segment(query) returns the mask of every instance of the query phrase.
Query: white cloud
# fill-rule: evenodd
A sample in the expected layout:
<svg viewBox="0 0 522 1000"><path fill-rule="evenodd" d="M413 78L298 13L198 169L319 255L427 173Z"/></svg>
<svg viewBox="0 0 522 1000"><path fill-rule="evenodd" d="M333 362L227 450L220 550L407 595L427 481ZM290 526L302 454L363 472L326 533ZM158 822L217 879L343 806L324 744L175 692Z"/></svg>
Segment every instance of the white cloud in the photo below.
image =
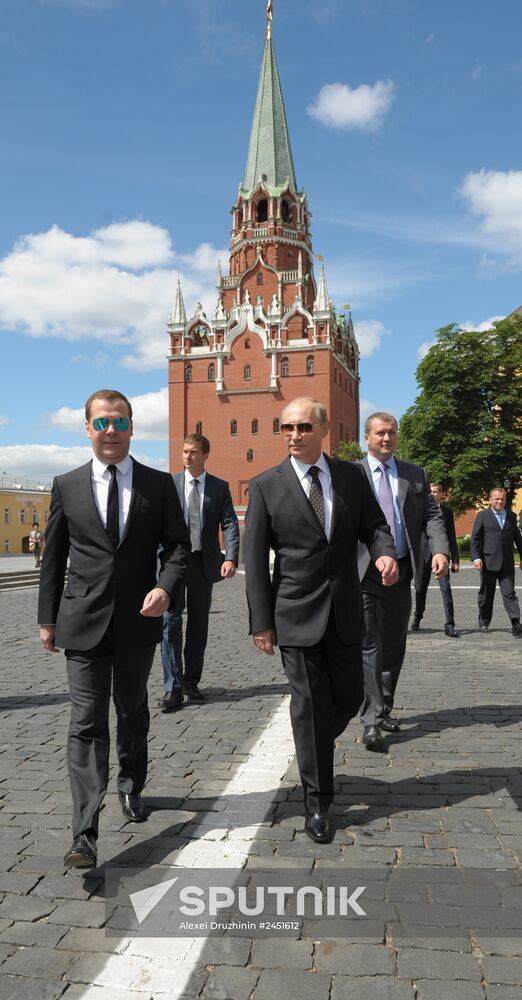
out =
<svg viewBox="0 0 522 1000"><path fill-rule="evenodd" d="M2 429L10 423L9 418L5 416L0 414L0 430Z"/></svg>
<svg viewBox="0 0 522 1000"><path fill-rule="evenodd" d="M168 440L168 389L165 387L156 392L150 392L130 398L133 410L133 418L134 440ZM48 419L51 425L63 432L83 433L84 427L84 407L72 408L64 406L48 415Z"/></svg>
<svg viewBox="0 0 522 1000"><path fill-rule="evenodd" d="M494 247L498 253L507 253L514 256L518 262L522 264L522 171L481 171L467 174L460 187L460 192L467 202L471 214L481 219L481 230L483 235L488 238L489 245Z"/></svg>
<svg viewBox="0 0 522 1000"><path fill-rule="evenodd" d="M357 129L365 131L376 131L381 127L385 115L389 110L395 97L395 85L392 80L378 81L372 85L362 84L353 89L342 83L327 84L322 87L314 101L307 108L308 114L327 127L337 129Z"/></svg>
<svg viewBox="0 0 522 1000"><path fill-rule="evenodd" d="M436 340L422 342L418 348L417 355L419 362L423 360L427 355L429 351L437 342Z"/></svg>
<svg viewBox="0 0 522 1000"><path fill-rule="evenodd" d="M370 400L364 399L360 399L360 417L361 433L361 437L363 437L364 431L364 425L365 421L370 414L378 411L379 407L375 403Z"/></svg>
<svg viewBox="0 0 522 1000"><path fill-rule="evenodd" d="M459 324L459 328L464 331L470 332L474 331L481 332L485 332L491 330L494 323L503 320L505 316L496 315L478 324L476 324L469 320L463 323Z"/></svg>
<svg viewBox="0 0 522 1000"><path fill-rule="evenodd" d="M471 71L470 75L472 80L477 81L479 80L482 74L482 68L479 64Z"/></svg>
<svg viewBox="0 0 522 1000"><path fill-rule="evenodd" d="M173 303L177 278L180 273L187 312L189 316L199 299L210 312L216 305L215 272L218 257L227 258L227 251L204 243L191 254L175 255L167 230L140 220L132 220L95 230L86 237L74 236L55 226L46 232L23 236L0 264L0 331L17 331L32 337L55 337L70 341L97 340L107 345L124 347L127 352L121 363L126 367L145 368L164 367L168 347L166 322ZM90 353L100 361L99 350Z"/></svg>
<svg viewBox="0 0 522 1000"><path fill-rule="evenodd" d="M82 446L63 447L56 445L25 444L0 447L0 471L8 476L13 475L13 481L24 483L26 480L48 484L54 477L88 462L93 454L90 445ZM169 468L166 458L154 458L131 449L132 453L137 460L147 465L165 471Z"/></svg>
<svg viewBox="0 0 522 1000"><path fill-rule="evenodd" d="M389 335L390 331L381 323L375 320L363 320L354 324L355 333L360 352L362 358L369 358L379 349L381 342L383 336Z"/></svg>

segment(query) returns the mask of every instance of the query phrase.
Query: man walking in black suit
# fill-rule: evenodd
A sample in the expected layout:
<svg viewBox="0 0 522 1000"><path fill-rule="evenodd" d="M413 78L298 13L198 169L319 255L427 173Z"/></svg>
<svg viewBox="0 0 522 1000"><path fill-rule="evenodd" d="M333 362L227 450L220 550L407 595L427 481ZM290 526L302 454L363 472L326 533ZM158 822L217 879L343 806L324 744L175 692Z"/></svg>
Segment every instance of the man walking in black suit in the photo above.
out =
<svg viewBox="0 0 522 1000"><path fill-rule="evenodd" d="M174 482L190 533L192 551L185 586L181 591L177 601L164 616L162 651L165 693L159 704L164 712L173 712L182 708L185 692L189 703L201 703L206 699L199 687L203 669L208 630L213 584L223 579L231 579L236 571L239 555L239 526L227 482L206 472L205 466L210 450L210 443L204 435L193 433L185 438L183 449L184 471L173 476ZM187 617L184 654L185 668L182 672L182 615L186 601ZM221 551L219 533L222 529L225 552L224 559Z"/></svg>
<svg viewBox="0 0 522 1000"><path fill-rule="evenodd" d="M440 507L443 517L450 548L451 564L451 573L459 573L460 565L453 513L451 507L442 502L443 493L441 483L430 483L430 489L435 501ZM415 589L415 610L411 628L415 632L419 631L421 621L425 610L427 593L432 572L432 555L425 535L423 540L425 560L424 569L420 587ZM438 579L439 586L443 601L445 616L444 632L447 637L459 638L459 633L455 628L454 605L449 574Z"/></svg>
<svg viewBox="0 0 522 1000"><path fill-rule="evenodd" d="M54 480L46 536L46 549L41 571L38 610L41 642L50 653L65 648L71 704L71 714L68 738L68 763L73 805L73 844L64 859L64 866L88 867L95 864L99 814L107 788L109 768L109 710L112 681L117 720L118 791L124 817L133 822L142 822L150 815L140 796L146 780L148 720L147 684L156 645L161 639L162 616L172 599L176 599L184 581L190 548L188 534L171 476L140 464L128 455L133 428L131 403L117 390L98 390L88 398L85 408L85 428L93 449L92 461ZM161 544L160 572L157 576L157 552ZM68 579L64 588L68 560Z"/></svg>
<svg viewBox="0 0 522 1000"><path fill-rule="evenodd" d="M472 531L471 544L471 552L475 568L481 572L481 582L478 595L479 627L481 632L489 632L497 579L499 583L505 609L511 622L513 636L522 637L522 626L520 622L520 608L515 589L515 572L514 549L516 545L520 558L520 566L522 570L522 535L516 523L516 515L506 508L506 491L500 487L492 489L489 495L490 507L477 514Z"/></svg>
<svg viewBox="0 0 522 1000"><path fill-rule="evenodd" d="M296 398L283 409L280 429L290 455L280 464L250 481L245 538L246 587L251 631L256 648L271 656L278 643L291 694L290 713L305 804L305 831L314 842L328 842L332 837L327 811L333 799L333 766L334 742L358 710L362 697L361 635L363 628L362 603L356 561L358 540L366 545L383 587L390 587L397 579L395 550L389 529L369 485L353 464L328 459L321 447L329 428L325 406L311 398ZM269 564L270 548L276 553L272 580Z"/></svg>
<svg viewBox="0 0 522 1000"><path fill-rule="evenodd" d="M359 546L359 575L362 582L366 634L363 640L364 696L360 715L364 726L363 743L370 751L387 752L383 733L400 731L399 723L391 716L395 692L404 658L411 605L411 579L413 574L416 587L420 585L424 566L423 535L427 536L432 555L431 566L437 580L447 573L449 549L443 516L431 493L425 469L394 458L397 445L397 422L394 415L380 411L368 417L365 424L365 437L368 447L367 457L359 462L385 515L395 541L398 556L399 582L391 589L384 588L364 546Z"/></svg>

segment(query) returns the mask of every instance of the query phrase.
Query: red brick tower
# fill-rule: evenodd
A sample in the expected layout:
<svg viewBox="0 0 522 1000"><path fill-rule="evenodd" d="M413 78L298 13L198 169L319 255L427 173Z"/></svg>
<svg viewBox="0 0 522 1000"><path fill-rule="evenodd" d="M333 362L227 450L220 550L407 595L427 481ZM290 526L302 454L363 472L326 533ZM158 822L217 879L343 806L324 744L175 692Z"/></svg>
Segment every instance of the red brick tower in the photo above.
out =
<svg viewBox="0 0 522 1000"><path fill-rule="evenodd" d="M230 246L230 274L224 277L218 264L218 302L212 319L207 318L199 302L193 317L187 320L179 280L174 309L167 324L170 339L169 372L169 436L171 472L180 470L183 436L199 430L212 441L208 469L229 481L234 503L240 508L246 503L249 478L283 459L286 452L279 430L279 419L284 403L300 395L314 396L327 406L331 425L324 449L331 453L341 440L359 439L358 351L350 313L337 315L328 295L324 265L317 284L314 276L309 212L305 193L297 188L283 100L271 33L271 8L269 4L266 40L253 119L245 177L232 209L233 223Z"/></svg>

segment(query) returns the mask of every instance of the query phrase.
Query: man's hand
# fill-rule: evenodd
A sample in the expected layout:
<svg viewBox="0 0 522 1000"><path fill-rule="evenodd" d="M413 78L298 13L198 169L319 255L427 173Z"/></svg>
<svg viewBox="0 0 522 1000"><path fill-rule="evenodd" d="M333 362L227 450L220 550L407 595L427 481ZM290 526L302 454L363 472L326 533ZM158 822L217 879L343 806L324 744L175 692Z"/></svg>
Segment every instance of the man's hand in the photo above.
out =
<svg viewBox="0 0 522 1000"><path fill-rule="evenodd" d="M274 656L275 632L272 628L264 631L257 632L253 634L253 641L257 649L271 656Z"/></svg>
<svg viewBox="0 0 522 1000"><path fill-rule="evenodd" d="M483 564L481 559L475 559L474 562L474 568L482 572ZM522 569L522 565L521 563L521 567Z"/></svg>
<svg viewBox="0 0 522 1000"><path fill-rule="evenodd" d="M432 563L432 572L437 580L447 576L449 563L448 557L444 554L440 553L433 554Z"/></svg>
<svg viewBox="0 0 522 1000"><path fill-rule="evenodd" d="M460 569L460 564L458 563L452 562L451 567L452 572L454 573L458 573Z"/></svg>
<svg viewBox="0 0 522 1000"><path fill-rule="evenodd" d="M140 611L141 615L147 617L160 617L166 611L170 604L171 599L169 594L161 588L158 587L153 589L145 596L143 605Z"/></svg>
<svg viewBox="0 0 522 1000"><path fill-rule="evenodd" d="M55 639L56 629L55 625L40 625L40 637L43 647L49 652L59 652L59 650L55 644Z"/></svg>
<svg viewBox="0 0 522 1000"><path fill-rule="evenodd" d="M395 560L388 556L383 556L375 560L375 565L381 574L381 582L383 586L392 586L399 580L399 569Z"/></svg>
<svg viewBox="0 0 522 1000"><path fill-rule="evenodd" d="M234 562L230 560L225 560L222 565L221 570L221 576L228 579L232 578L236 572L236 566Z"/></svg>

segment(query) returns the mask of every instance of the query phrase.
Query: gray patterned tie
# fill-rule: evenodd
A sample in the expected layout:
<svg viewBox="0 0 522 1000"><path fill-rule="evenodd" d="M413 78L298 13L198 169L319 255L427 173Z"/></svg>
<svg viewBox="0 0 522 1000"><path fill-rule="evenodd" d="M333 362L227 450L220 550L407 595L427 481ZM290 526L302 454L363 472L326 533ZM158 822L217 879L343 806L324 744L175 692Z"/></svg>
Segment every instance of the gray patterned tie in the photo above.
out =
<svg viewBox="0 0 522 1000"><path fill-rule="evenodd" d="M379 483L378 496L378 500L392 534L395 543L396 541L396 530L394 504L392 491L388 476L388 466L382 463L377 467L381 473L381 477Z"/></svg>
<svg viewBox="0 0 522 1000"><path fill-rule="evenodd" d="M191 547L193 552L201 550L201 530L200 507L200 498L198 490L199 483L197 479L193 479L191 484L192 488L189 498L189 524Z"/></svg>
<svg viewBox="0 0 522 1000"><path fill-rule="evenodd" d="M325 519L324 496L319 476L319 468L314 465L309 468L308 472L312 480L308 496L310 502L316 516L324 531L325 525Z"/></svg>

